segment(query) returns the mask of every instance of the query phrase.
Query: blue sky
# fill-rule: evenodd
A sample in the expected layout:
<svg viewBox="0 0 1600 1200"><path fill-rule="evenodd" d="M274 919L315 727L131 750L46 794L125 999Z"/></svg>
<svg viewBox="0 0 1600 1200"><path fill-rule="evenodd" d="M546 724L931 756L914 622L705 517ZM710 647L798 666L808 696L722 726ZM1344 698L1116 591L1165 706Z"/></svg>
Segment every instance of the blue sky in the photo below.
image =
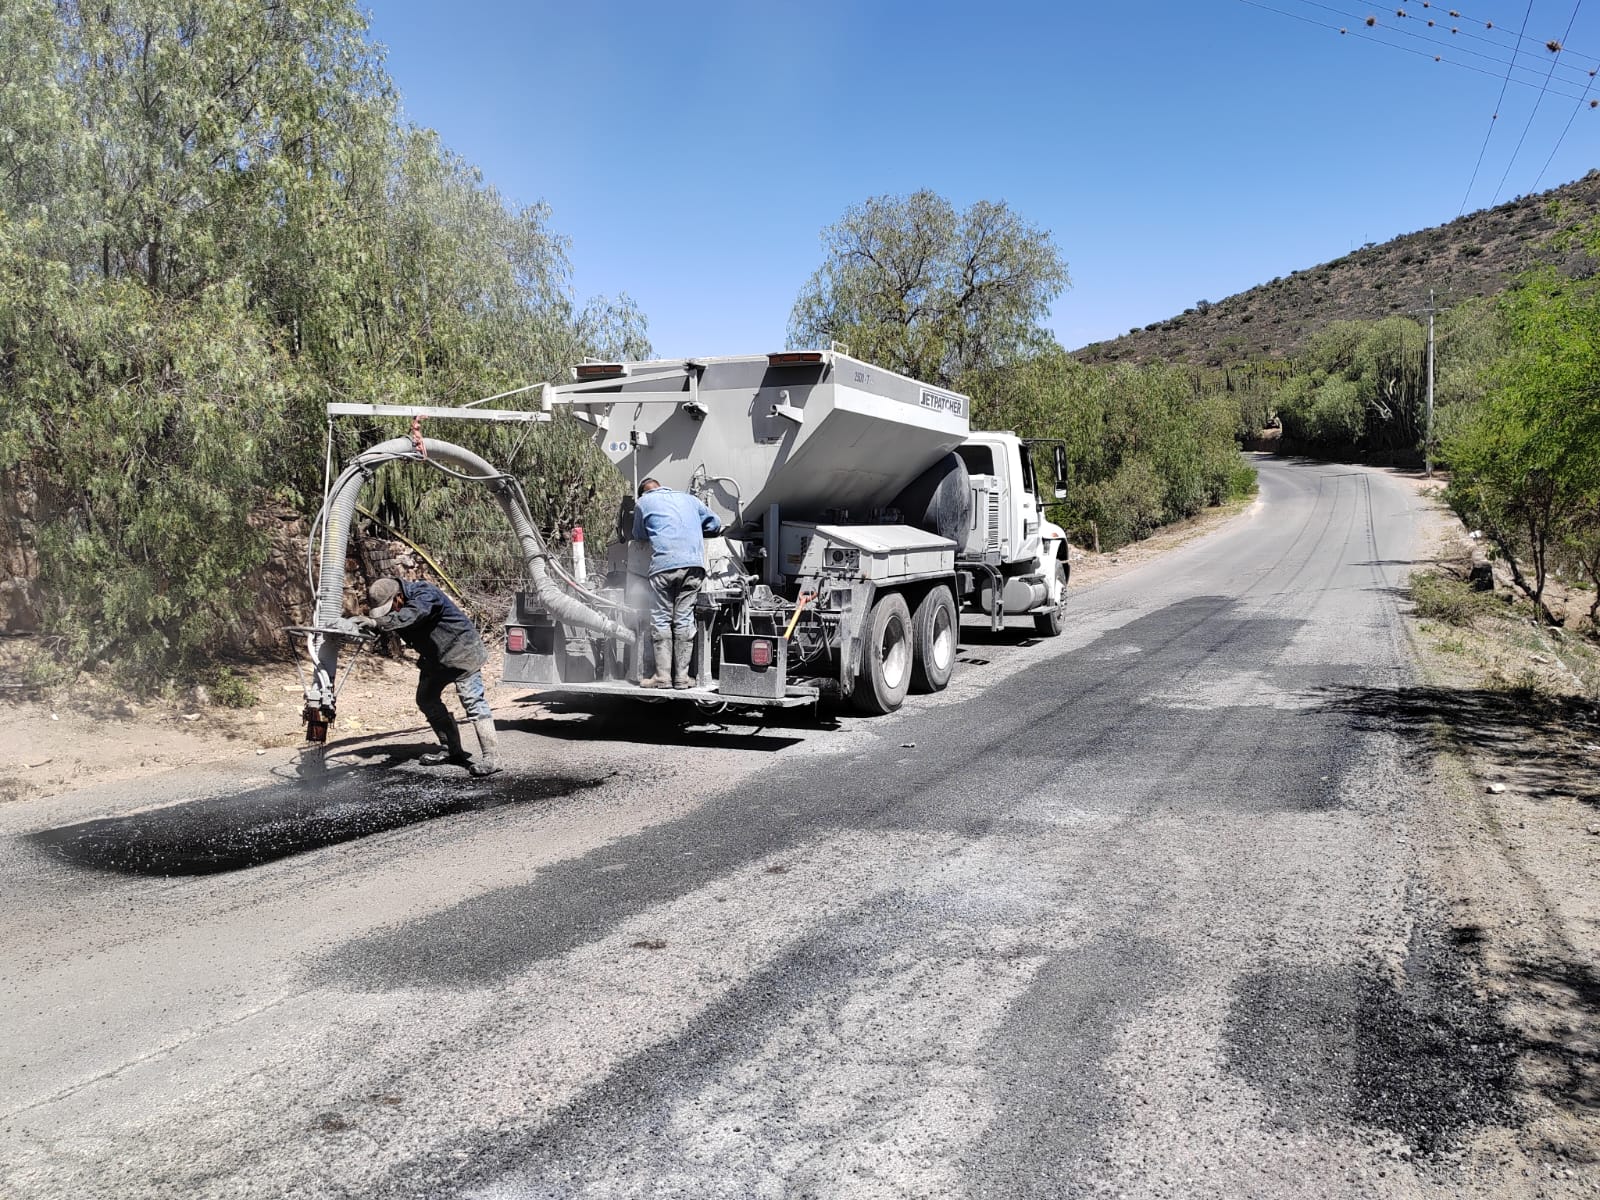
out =
<svg viewBox="0 0 1600 1200"><path fill-rule="evenodd" d="M1600 98L1600 0L1472 0L1451 19L1446 6L1391 0L1387 7L1335 0L1211 0L1084 3L652 3L374 0L370 22L411 121L435 129L513 203L548 202L554 230L570 238L577 294L628 292L647 314L654 351L664 356L762 352L782 347L793 298L820 261L820 231L865 197L931 188L961 207L979 199L1002 200L1054 236L1074 283L1054 304L1049 327L1071 349L1410 231L1574 178L1599 165L1600 114L1576 97ZM1526 39L1490 132L1519 27ZM1566 46L1543 98L1551 38Z"/></svg>

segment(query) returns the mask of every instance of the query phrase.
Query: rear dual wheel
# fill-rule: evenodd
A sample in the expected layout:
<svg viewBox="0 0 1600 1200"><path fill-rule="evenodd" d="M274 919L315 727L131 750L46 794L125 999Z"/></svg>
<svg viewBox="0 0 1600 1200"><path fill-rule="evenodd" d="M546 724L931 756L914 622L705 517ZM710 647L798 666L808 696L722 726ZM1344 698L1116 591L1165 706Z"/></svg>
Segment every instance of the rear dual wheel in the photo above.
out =
<svg viewBox="0 0 1600 1200"><path fill-rule="evenodd" d="M956 660L959 637L959 617L953 594L947 586L940 586L932 589L919 603L912 620L915 643L912 685L919 692L935 692L945 689L951 677Z"/></svg>
<svg viewBox="0 0 1600 1200"><path fill-rule="evenodd" d="M912 687L921 692L936 692L948 685L955 664L959 637L959 616L951 589L940 585L923 597L913 615L904 596L897 593L882 596L873 608L864 640L862 665L853 694L854 707L868 714L884 714L897 710Z"/></svg>
<svg viewBox="0 0 1600 1200"><path fill-rule="evenodd" d="M895 711L903 702L912 680L915 643L910 610L902 594L895 593L881 597L873 607L865 634L860 671L852 696L853 705L861 712L877 715Z"/></svg>

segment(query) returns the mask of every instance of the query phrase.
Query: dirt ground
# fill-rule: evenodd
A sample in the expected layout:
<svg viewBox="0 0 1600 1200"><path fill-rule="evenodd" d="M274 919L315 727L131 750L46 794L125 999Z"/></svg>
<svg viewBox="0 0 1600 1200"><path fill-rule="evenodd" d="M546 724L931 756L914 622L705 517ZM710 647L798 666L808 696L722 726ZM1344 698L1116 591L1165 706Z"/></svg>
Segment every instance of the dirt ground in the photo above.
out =
<svg viewBox="0 0 1600 1200"><path fill-rule="evenodd" d="M40 690L12 686L12 699L5 700L6 718L0 725L0 803L52 795L94 784L136 778L175 769L227 761L302 744L301 685L287 644L280 661L242 668L258 701L246 708L227 708L191 692L171 698L134 701L86 672L68 685ZM410 663L369 652L362 654L340 698L340 717L330 734L330 748L399 735L414 737L427 731L411 699L417 675ZM1216 509L1162 530L1149 539L1107 555L1073 548L1071 589L1091 587L1200 536L1244 511L1246 503ZM483 673L498 718L523 718L543 712L541 705L518 701L512 688L499 689L499 655L492 653ZM0 642L0 681L18 677L32 647L26 638Z"/></svg>
<svg viewBox="0 0 1600 1200"><path fill-rule="evenodd" d="M1455 940L1479 965L1481 979L1520 1045L1519 1068L1529 1105L1526 1134L1551 1185L1589 1176L1600 1156L1600 893L1594 888L1600 848L1600 642L1578 631L1593 595L1555 583L1545 598L1557 616L1567 616L1567 629L1552 629L1534 620L1530 604L1511 595L1507 575L1497 567L1494 596L1481 595L1465 615L1413 615L1408 624L1419 677L1381 717L1406 730L1429 781L1421 823L1438 838L1426 863L1429 887ZM1437 508L1427 560L1417 566L1464 582L1476 542L1441 502Z"/></svg>

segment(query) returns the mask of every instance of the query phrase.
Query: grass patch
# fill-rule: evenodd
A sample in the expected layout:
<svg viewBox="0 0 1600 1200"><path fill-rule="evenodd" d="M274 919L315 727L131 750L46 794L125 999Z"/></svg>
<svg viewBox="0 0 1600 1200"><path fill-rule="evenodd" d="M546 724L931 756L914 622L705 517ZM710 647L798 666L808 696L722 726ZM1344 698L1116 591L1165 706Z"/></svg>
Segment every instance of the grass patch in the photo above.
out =
<svg viewBox="0 0 1600 1200"><path fill-rule="evenodd" d="M1409 589L1417 616L1455 626L1469 626L1478 617L1495 612L1498 606L1491 593L1475 591L1468 583L1447 575L1430 572L1419 572L1411 577Z"/></svg>
<svg viewBox="0 0 1600 1200"><path fill-rule="evenodd" d="M1525 704L1549 699L1555 694L1546 680L1531 668L1522 668L1508 673L1497 667L1490 670L1483 678L1482 687L1486 691L1504 695L1516 702Z"/></svg>
<svg viewBox="0 0 1600 1200"><path fill-rule="evenodd" d="M212 700L220 706L233 709L243 709L255 706L260 699L248 675L224 667L217 670L213 678L209 689Z"/></svg>

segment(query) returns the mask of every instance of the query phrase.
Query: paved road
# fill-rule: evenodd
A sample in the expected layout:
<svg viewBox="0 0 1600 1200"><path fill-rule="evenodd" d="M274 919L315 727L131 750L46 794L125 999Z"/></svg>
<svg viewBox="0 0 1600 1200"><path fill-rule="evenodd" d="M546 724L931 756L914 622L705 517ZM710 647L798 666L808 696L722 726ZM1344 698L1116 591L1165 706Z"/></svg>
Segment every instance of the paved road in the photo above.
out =
<svg viewBox="0 0 1600 1200"><path fill-rule="evenodd" d="M1411 803L1414 768L1382 719L1386 697L1408 677L1398 597L1420 518L1412 492L1375 472L1266 460L1260 506L1215 535L1079 596L1063 639L970 633L955 685L886 719L678 730L635 709L527 723L507 735L514 771L482 782L405 766L406 746L356 744L323 777L299 778L289 761L0 809L4 920L0 926L0 1191L17 1196L937 1197L1497 1195L1511 1188L1467 1149L1505 1135L1512 1056L1427 891Z"/></svg>

